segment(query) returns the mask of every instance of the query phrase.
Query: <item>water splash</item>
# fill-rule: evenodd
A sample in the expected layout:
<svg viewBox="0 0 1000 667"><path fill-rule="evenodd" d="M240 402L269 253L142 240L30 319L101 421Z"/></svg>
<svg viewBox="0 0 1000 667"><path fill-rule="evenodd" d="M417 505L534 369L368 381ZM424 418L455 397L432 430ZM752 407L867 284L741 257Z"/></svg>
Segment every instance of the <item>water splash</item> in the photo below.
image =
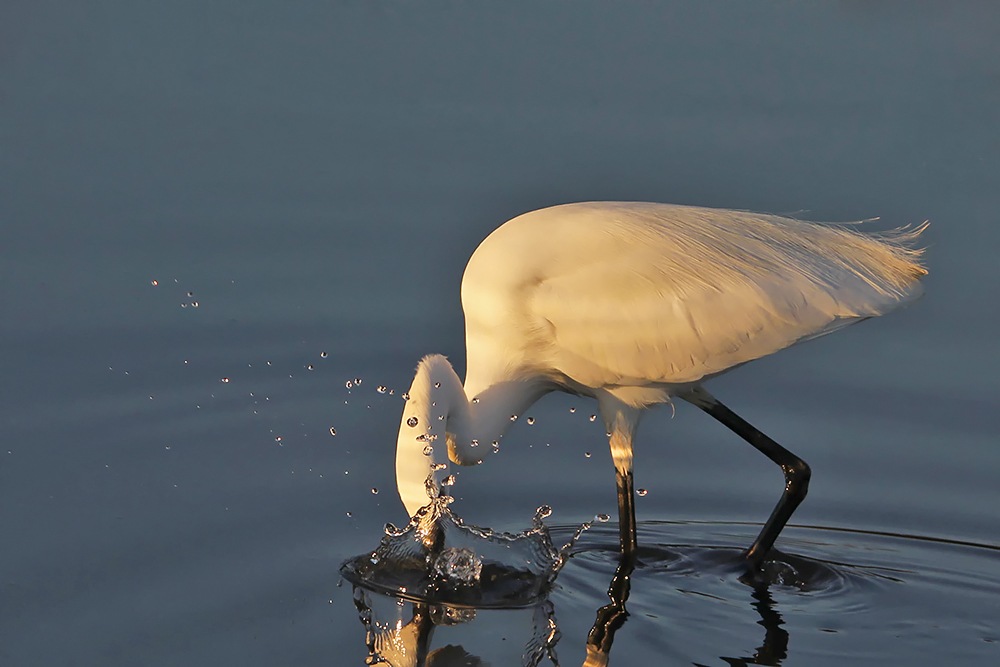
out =
<svg viewBox="0 0 1000 667"><path fill-rule="evenodd" d="M436 559L433 568L434 574L448 585L465 586L475 585L479 583L482 570L482 561L473 550L466 548L458 548L450 547L443 550Z"/></svg>
<svg viewBox="0 0 1000 667"><path fill-rule="evenodd" d="M568 558L575 543L593 522L582 524L567 543L559 548L555 547L543 519L551 515L551 508L544 506L538 509L528 529L519 533L500 532L468 524L450 510L451 497L437 494L401 529L388 523L380 544L374 551L345 561L341 567L341 574L354 585L372 591L415 602L477 608L502 609L522 608L536 604L544 598Z"/></svg>

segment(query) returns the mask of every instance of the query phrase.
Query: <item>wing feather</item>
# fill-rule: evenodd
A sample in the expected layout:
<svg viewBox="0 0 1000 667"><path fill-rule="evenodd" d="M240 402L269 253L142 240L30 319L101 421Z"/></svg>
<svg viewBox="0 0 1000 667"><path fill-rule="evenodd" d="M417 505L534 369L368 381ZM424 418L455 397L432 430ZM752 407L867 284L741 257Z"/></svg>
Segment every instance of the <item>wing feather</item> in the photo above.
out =
<svg viewBox="0 0 1000 667"><path fill-rule="evenodd" d="M470 376L477 372L474 356L487 339L509 361L503 372L511 372L510 359L518 359L516 366L559 373L586 387L668 385L694 382L861 319L880 315L920 295L919 278L927 272L918 263L919 252L906 245L923 229L875 238L844 226L822 225L788 218L746 212L642 203L603 202L563 205L522 215L501 227L477 249L463 279L463 303L466 310ZM482 385L490 380L482 375L475 380Z"/></svg>
<svg viewBox="0 0 1000 667"><path fill-rule="evenodd" d="M585 208L587 214L602 213L604 234L596 234L598 252L577 252L575 261L562 262L530 292L528 313L546 318L552 335L547 353L559 369L574 369L570 377L586 386L669 384L693 382L860 319L881 314L914 296L917 278L923 273L906 249L846 229L751 213L655 205ZM596 235L584 222L575 231L581 238Z"/></svg>

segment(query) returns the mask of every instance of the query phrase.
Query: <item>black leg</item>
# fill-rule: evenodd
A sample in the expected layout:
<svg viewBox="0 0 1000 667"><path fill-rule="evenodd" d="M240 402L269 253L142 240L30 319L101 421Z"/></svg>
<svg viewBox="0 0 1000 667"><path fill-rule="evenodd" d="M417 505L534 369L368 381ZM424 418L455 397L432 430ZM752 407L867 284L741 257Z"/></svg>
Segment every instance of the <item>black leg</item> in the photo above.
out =
<svg viewBox="0 0 1000 667"><path fill-rule="evenodd" d="M621 550L624 558L632 558L637 548L636 526L634 500L633 474L631 470L624 472L616 467L616 477L617 483Z"/></svg>
<svg viewBox="0 0 1000 667"><path fill-rule="evenodd" d="M698 388L684 398L715 418L745 440L775 463L781 467L785 477L785 490L757 538L744 554L752 569L759 569L777 538L794 511L806 496L811 473L809 466L802 460L748 423L702 388Z"/></svg>

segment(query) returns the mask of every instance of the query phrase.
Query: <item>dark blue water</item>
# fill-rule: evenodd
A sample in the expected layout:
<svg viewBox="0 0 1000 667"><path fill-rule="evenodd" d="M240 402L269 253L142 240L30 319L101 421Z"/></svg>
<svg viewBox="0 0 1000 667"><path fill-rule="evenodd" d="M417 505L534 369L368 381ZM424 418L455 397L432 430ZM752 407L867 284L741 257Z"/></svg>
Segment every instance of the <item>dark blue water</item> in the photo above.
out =
<svg viewBox="0 0 1000 667"><path fill-rule="evenodd" d="M533 208L580 200L646 200L795 214L814 220L878 219L874 231L928 220L926 297L911 308L759 361L712 382L713 394L813 465L813 486L778 548L824 566L823 586L770 589L770 600L715 567L711 551L744 547L780 492L781 476L765 459L688 405L648 416L636 450L640 541L651 550L632 577L627 620L614 638L613 662L725 665L727 659L796 665L991 664L1000 656L996 605L1000 573L1000 467L995 253L1000 205L1000 10L987 3L698 3L144 3L16 1L0 6L0 535L0 663L13 665L360 664L369 653L350 585L340 582L339 563L378 545L385 522L407 518L394 490L393 454L401 400L422 354L444 352L464 372L461 271L478 242L505 220ZM517 423L488 467L461 470L453 509L470 522L505 530L524 530L538 505L551 504L558 532L616 507L612 468L594 404L551 395L532 408L535 424ZM555 648L560 664L582 664L586 639L615 570L613 525L588 533L548 599L562 636ZM491 664L515 664L532 629L532 612L492 611L436 632L433 646L459 645Z"/></svg>

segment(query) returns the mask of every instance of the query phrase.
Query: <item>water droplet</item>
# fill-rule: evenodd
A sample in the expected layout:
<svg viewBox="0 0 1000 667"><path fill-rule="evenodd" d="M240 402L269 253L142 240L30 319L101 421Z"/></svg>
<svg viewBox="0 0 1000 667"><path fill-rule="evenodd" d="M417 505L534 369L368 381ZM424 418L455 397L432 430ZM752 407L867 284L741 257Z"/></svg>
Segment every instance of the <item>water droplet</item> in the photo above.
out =
<svg viewBox="0 0 1000 667"><path fill-rule="evenodd" d="M281 436L277 436L276 438L275 436L275 441L280 443L282 441L282 437Z"/></svg>
<svg viewBox="0 0 1000 667"><path fill-rule="evenodd" d="M345 384L345 387L349 389L353 387L354 386L352 381L348 380Z"/></svg>
<svg viewBox="0 0 1000 667"><path fill-rule="evenodd" d="M595 518L597 521L602 523L607 522L610 520L610 516L607 514L598 514Z"/></svg>
<svg viewBox="0 0 1000 667"><path fill-rule="evenodd" d="M336 431L334 427L330 427L329 431L331 435L332 436L336 436Z"/></svg>
<svg viewBox="0 0 1000 667"><path fill-rule="evenodd" d="M377 388L377 392L380 394L384 394L387 392L387 388L383 385L379 385Z"/></svg>
<svg viewBox="0 0 1000 667"><path fill-rule="evenodd" d="M438 420L444 420L444 415L439 415L438 418Z"/></svg>
<svg viewBox="0 0 1000 667"><path fill-rule="evenodd" d="M430 456L432 455L434 451L434 447L429 444L424 447L422 451L425 456Z"/></svg>
<svg viewBox="0 0 1000 667"><path fill-rule="evenodd" d="M180 306L182 308L187 308L188 304L184 303L181 303Z"/></svg>
<svg viewBox="0 0 1000 667"><path fill-rule="evenodd" d="M402 400L407 401L408 401L410 397L408 393L404 392L401 396Z"/></svg>
<svg viewBox="0 0 1000 667"><path fill-rule="evenodd" d="M441 387L441 383L440 382L436 382L434 385L435 388L439 388Z"/></svg>
<svg viewBox="0 0 1000 667"><path fill-rule="evenodd" d="M552 514L552 509L549 505L544 505L536 509L536 515L540 518L546 518Z"/></svg>
<svg viewBox="0 0 1000 667"><path fill-rule="evenodd" d="M311 364L310 364L306 366L307 370L311 371L314 370L314 366Z"/></svg>
<svg viewBox="0 0 1000 667"><path fill-rule="evenodd" d="M362 379L360 378L355 378L354 380L354 384L360 386L362 383Z"/></svg>
<svg viewBox="0 0 1000 667"><path fill-rule="evenodd" d="M480 443L479 443L478 439L473 439L470 444L471 447L478 447Z"/></svg>
<svg viewBox="0 0 1000 667"><path fill-rule="evenodd" d="M510 420L512 422L517 420L518 419L518 415L514 414L516 415L511 415Z"/></svg>
<svg viewBox="0 0 1000 667"><path fill-rule="evenodd" d="M371 491L373 495L377 495L379 492L377 488L375 487L374 486L371 490Z"/></svg>
<svg viewBox="0 0 1000 667"><path fill-rule="evenodd" d="M193 297L193 292L189 291L187 293L188 298L189 297Z"/></svg>
<svg viewBox="0 0 1000 667"><path fill-rule="evenodd" d="M418 418L416 416L412 416L406 420L406 424L411 427L416 427L419 422Z"/></svg>
<svg viewBox="0 0 1000 667"><path fill-rule="evenodd" d="M499 447L497 443L494 443L493 446L493 453L498 453L499 451Z"/></svg>
<svg viewBox="0 0 1000 667"><path fill-rule="evenodd" d="M352 517L352 514L349 510L347 513L346 511L346 516L351 517Z"/></svg>
<svg viewBox="0 0 1000 667"><path fill-rule="evenodd" d="M324 351L320 353L321 358L326 358L328 357L328 353Z"/></svg>
<svg viewBox="0 0 1000 667"><path fill-rule="evenodd" d="M530 425L534 424L535 420L533 417L528 417L526 420L526 422Z"/></svg>
<svg viewBox="0 0 1000 667"><path fill-rule="evenodd" d="M225 377L221 379L221 382L225 383L229 383L231 378Z"/></svg>
<svg viewBox="0 0 1000 667"><path fill-rule="evenodd" d="M431 469L433 471L438 471L443 470L447 468L447 464L442 463L432 464Z"/></svg>
<svg viewBox="0 0 1000 667"><path fill-rule="evenodd" d="M471 402L474 404L478 404L480 402L480 398L478 397L474 397Z"/></svg>
<svg viewBox="0 0 1000 667"><path fill-rule="evenodd" d="M195 301L191 303L191 306L196 308L200 305L198 301Z"/></svg>
<svg viewBox="0 0 1000 667"><path fill-rule="evenodd" d="M456 482L455 475L450 475L441 481L441 486L453 486Z"/></svg>
<svg viewBox="0 0 1000 667"><path fill-rule="evenodd" d="M596 420L596 415L590 415L589 420L590 421L592 422Z"/></svg>
<svg viewBox="0 0 1000 667"><path fill-rule="evenodd" d="M571 413L575 413L576 409L577 408L573 407L569 409L570 414Z"/></svg>
<svg viewBox="0 0 1000 667"><path fill-rule="evenodd" d="M649 492L645 489L641 488L637 490L637 494L642 497L646 496Z"/></svg>
<svg viewBox="0 0 1000 667"><path fill-rule="evenodd" d="M158 286L158 281L156 280L152 280L151 283L152 285L157 286Z"/></svg>
<svg viewBox="0 0 1000 667"><path fill-rule="evenodd" d="M592 456L591 452L585 452L585 457L590 458Z"/></svg>
<svg viewBox="0 0 1000 667"><path fill-rule="evenodd" d="M433 407L434 407L438 404L436 402L432 402L431 405Z"/></svg>

